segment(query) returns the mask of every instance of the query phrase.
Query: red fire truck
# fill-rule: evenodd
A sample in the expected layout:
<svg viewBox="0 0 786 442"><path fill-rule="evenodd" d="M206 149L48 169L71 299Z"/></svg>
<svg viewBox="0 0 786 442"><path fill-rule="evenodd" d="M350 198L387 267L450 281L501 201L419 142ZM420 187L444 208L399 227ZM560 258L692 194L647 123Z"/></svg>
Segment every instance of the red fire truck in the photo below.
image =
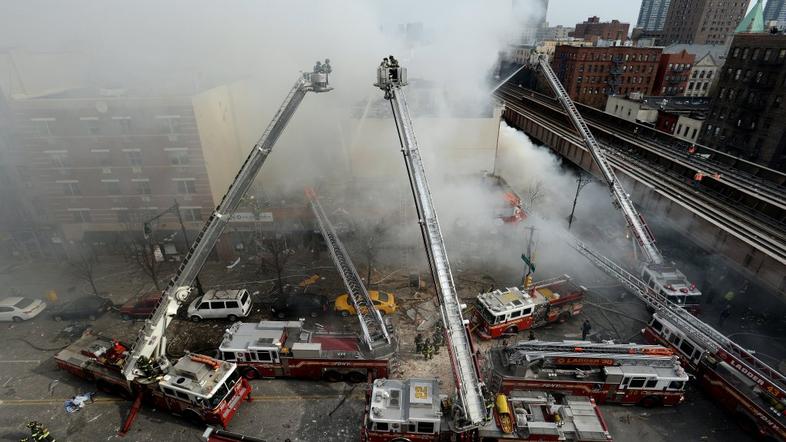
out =
<svg viewBox="0 0 786 442"><path fill-rule="evenodd" d="M582 303L586 289L571 282L570 276L565 276L534 284L530 289L510 288L504 291L496 290L478 295L470 316L471 328L483 339L491 339L525 330L542 326L552 322L563 322L580 313L583 307Z"/></svg>
<svg viewBox="0 0 786 442"><path fill-rule="evenodd" d="M235 323L226 332L219 349L220 358L237 363L241 374L247 379L287 377L334 382L343 381L356 383L387 376L390 370L389 362L386 358L377 359L362 347L356 334L316 332L303 330L303 321L262 321L258 323Z"/></svg>
<svg viewBox="0 0 786 442"><path fill-rule="evenodd" d="M202 355L187 355L179 359L166 373L147 378L138 377L129 383L121 371L128 356L127 346L115 340L97 334L86 334L75 342L55 355L55 361L58 367L86 380L96 382L99 389L128 398L136 398L134 409L144 402L156 409L171 412L194 422L211 424L226 427L242 402L250 396L251 388L247 381L239 375L234 364L221 361Z"/></svg>
<svg viewBox="0 0 786 442"><path fill-rule="evenodd" d="M647 407L662 405L677 405L683 401L685 385L689 378L671 349L657 345L595 343L584 341L547 342L539 341L523 341L506 348L494 348L489 351L486 363L488 380L491 391L506 394L516 391L538 390L569 395L589 396L598 403L637 404Z"/></svg>
<svg viewBox="0 0 786 442"><path fill-rule="evenodd" d="M662 311L654 314L650 323L643 331L645 338L651 342L669 346L680 353L703 389L713 398L714 402L733 415L745 430L767 440L786 441L786 378L781 374L760 361L752 354L738 346L708 326L702 334L697 330L684 328L673 312ZM707 325L695 320L694 326L703 328Z"/></svg>
<svg viewBox="0 0 786 442"><path fill-rule="evenodd" d="M456 433L451 430L449 401L439 395L439 382L435 379L415 379L403 380L377 379L373 384L368 400L361 435L362 442L408 441L412 442L473 441L608 441L612 440L601 414L593 399L584 397L566 397L561 403L548 393L534 391L518 392L510 396L498 394L494 403L494 417L471 433Z"/></svg>

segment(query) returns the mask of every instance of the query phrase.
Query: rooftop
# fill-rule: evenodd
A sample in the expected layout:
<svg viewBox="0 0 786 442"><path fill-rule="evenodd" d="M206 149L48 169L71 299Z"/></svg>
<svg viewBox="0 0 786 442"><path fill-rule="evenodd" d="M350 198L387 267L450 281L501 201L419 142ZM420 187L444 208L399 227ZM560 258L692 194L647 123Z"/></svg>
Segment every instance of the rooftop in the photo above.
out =
<svg viewBox="0 0 786 442"><path fill-rule="evenodd" d="M375 422L406 423L411 421L422 422L432 422L437 423L441 420L439 385L437 379L410 379L406 380L376 379L373 385L369 415L371 420ZM439 429L435 424L435 430Z"/></svg>
<svg viewBox="0 0 786 442"><path fill-rule="evenodd" d="M232 373L234 369L234 364L200 355L186 355L179 360L163 378L160 383L163 386L187 392L203 398L210 398Z"/></svg>

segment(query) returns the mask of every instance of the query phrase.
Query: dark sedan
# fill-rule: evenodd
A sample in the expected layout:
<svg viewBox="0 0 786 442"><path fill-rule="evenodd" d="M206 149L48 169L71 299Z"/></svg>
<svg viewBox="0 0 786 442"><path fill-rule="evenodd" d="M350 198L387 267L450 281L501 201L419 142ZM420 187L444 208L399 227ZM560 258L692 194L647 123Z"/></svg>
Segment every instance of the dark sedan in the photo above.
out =
<svg viewBox="0 0 786 442"><path fill-rule="evenodd" d="M323 314L328 311L329 305L328 299L325 295L309 293L292 293L288 295L279 295L272 305L271 312L276 319L293 319L309 317L315 318Z"/></svg>
<svg viewBox="0 0 786 442"><path fill-rule="evenodd" d="M86 296L70 301L55 309L51 315L54 320L58 321L76 319L85 319L94 320L110 309L113 304L109 299L96 296Z"/></svg>

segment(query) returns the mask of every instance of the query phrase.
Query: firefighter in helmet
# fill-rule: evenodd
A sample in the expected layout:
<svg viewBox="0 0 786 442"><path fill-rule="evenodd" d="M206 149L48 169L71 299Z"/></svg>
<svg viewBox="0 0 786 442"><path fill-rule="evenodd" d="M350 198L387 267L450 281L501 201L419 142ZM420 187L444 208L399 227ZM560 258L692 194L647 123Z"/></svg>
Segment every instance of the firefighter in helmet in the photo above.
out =
<svg viewBox="0 0 786 442"><path fill-rule="evenodd" d="M49 430L45 427L40 422L36 421L30 421L25 425L31 430L31 436L21 439L21 442L56 442L54 438L50 435Z"/></svg>
<svg viewBox="0 0 786 442"><path fill-rule="evenodd" d="M425 343L424 341L423 352L422 352L426 360L431 360L433 357L433 351L434 351L433 347L429 338L426 338Z"/></svg>
<svg viewBox="0 0 786 442"><path fill-rule="evenodd" d="M416 350L417 353L422 353L423 349L423 338L422 334L418 333L415 337L414 342L415 342Z"/></svg>

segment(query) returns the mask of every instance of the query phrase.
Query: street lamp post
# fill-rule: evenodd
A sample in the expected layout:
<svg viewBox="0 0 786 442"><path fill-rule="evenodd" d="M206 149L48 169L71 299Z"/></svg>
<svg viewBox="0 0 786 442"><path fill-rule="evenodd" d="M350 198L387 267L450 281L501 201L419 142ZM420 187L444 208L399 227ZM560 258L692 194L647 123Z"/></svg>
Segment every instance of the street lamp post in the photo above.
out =
<svg viewBox="0 0 786 442"><path fill-rule="evenodd" d="M184 224L180 210L179 203L175 200L174 204L170 207L161 212L155 216L143 222L143 233L146 239L152 234L152 228L151 223L157 220L166 214L173 213L177 216L178 221L180 225L187 251L191 251L191 245ZM195 285L200 296L204 295L204 291L198 276L195 279Z"/></svg>

